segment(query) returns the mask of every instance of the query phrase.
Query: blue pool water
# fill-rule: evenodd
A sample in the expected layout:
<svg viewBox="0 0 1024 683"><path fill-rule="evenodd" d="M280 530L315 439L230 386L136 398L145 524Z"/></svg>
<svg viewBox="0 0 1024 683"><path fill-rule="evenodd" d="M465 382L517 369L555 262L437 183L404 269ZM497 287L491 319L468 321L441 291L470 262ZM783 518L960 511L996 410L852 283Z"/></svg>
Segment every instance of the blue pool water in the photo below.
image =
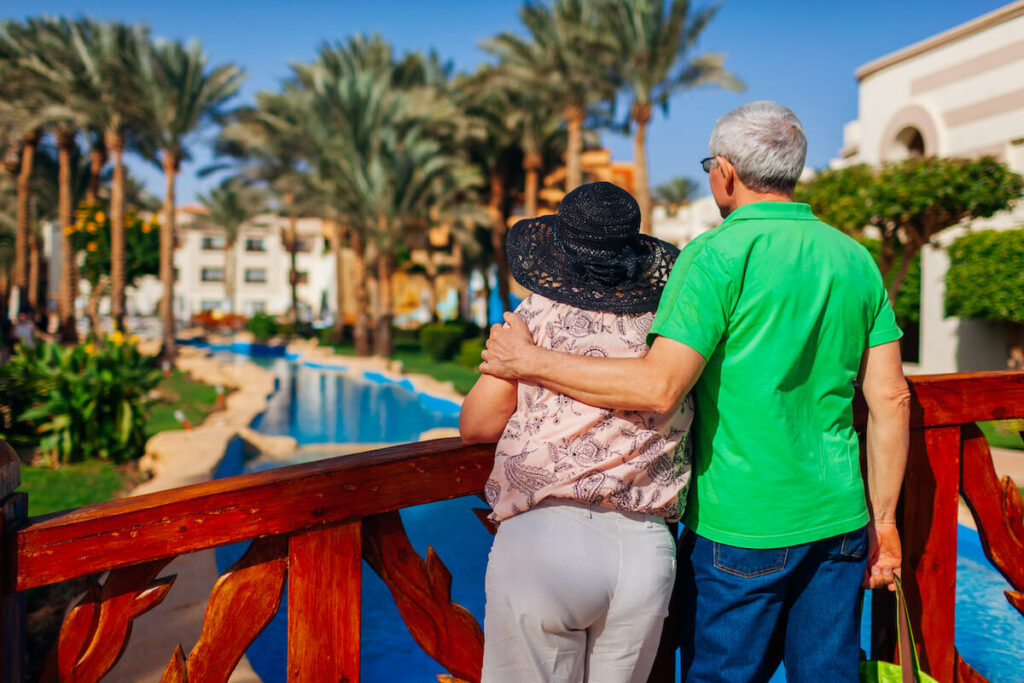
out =
<svg viewBox="0 0 1024 683"><path fill-rule="evenodd" d="M257 428L264 433L293 435L301 444L357 442L368 443L411 441L428 428L457 426L457 404L416 393L410 383L396 383L372 374L364 380L351 379L328 367L295 363L264 350L256 361L276 372L279 386ZM1009 587L983 556L977 533L961 526L958 535L956 641L962 656L993 683L1010 683L1024 679L1024 619L1007 604L1001 592ZM412 543L422 555L431 544L452 573L452 597L483 623L485 565L492 537L471 512L481 504L477 498L462 498L402 510L402 517ZM364 564L362 602L362 679L368 683L432 682L444 669L421 651L407 631L385 584ZM252 667L268 683L285 682L287 607L285 599L274 620L247 651ZM242 463L240 447L235 447L226 458L219 476L229 476L254 465ZM222 572L245 551L242 544L218 549L218 563ZM861 643L868 643L869 608L866 600ZM785 681L781 669L772 680Z"/></svg>

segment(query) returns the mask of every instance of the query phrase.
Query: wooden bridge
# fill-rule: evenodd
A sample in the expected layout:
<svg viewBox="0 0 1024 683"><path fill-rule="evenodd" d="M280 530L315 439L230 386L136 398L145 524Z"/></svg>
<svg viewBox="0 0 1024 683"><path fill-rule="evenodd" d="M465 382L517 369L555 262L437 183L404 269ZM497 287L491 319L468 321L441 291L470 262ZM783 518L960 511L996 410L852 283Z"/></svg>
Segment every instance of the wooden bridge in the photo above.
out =
<svg viewBox="0 0 1024 683"><path fill-rule="evenodd" d="M26 494L19 492L19 464L14 452L0 441L0 590L0 669L4 681L22 681L25 628L23 590L85 576L90 587L83 599L68 612L42 675L44 681L98 681L112 668L128 644L133 619L162 601L173 587L174 577L160 577L161 570L177 555L231 543L251 541L246 554L220 578L209 598L202 635L190 652L170 651L162 682L226 681L248 646L276 612L288 579L288 681L358 681L360 673L360 601L362 560L367 561L390 589L402 617L417 643L457 680L479 681L484 637L472 614L450 600L451 574L431 548L423 559L411 547L397 511L405 507L481 493L492 463L493 446L466 446L456 439L444 439L260 472L85 507L40 518L28 518ZM958 500L962 496L971 509L987 556L1008 581L1007 600L1024 616L1024 503L1012 480L997 480L987 443L974 421L1024 418L1024 372L913 377L912 446L900 514L908 599L923 668L940 681L984 681L954 649ZM887 591L874 593L872 639L875 654L893 654L892 603ZM672 682L674 654L666 639L650 681ZM863 427L865 410L856 404L857 423Z"/></svg>

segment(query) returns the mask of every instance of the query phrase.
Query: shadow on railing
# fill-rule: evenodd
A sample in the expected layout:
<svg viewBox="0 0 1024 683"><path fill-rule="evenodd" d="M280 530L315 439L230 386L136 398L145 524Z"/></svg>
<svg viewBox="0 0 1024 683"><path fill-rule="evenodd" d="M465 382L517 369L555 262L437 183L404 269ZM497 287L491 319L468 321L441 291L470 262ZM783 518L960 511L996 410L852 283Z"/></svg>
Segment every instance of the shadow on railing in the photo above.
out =
<svg viewBox="0 0 1024 683"><path fill-rule="evenodd" d="M226 681L246 649L275 614L288 579L288 677L290 681L359 681L361 562L365 559L388 586L414 640L457 680L479 681L484 636L472 614L450 600L451 574L431 548L422 559L410 544L397 511L403 508L482 492L493 459L493 446L466 446L456 439L444 439L243 475L35 518L26 518L26 495L20 492L17 456L0 440L0 496L2 500L0 653L3 681L20 681L24 654L24 590L88 575L87 595L68 612L41 678L47 681L96 681L113 667L127 644L132 620L161 602L172 588L174 577L156 577L176 555L251 539L247 553L219 579L209 599L201 637L190 653L172 651L162 682ZM977 523L986 554L1011 585L1006 598L1024 615L1024 504L1012 480L997 480L988 446L974 421L1024 417L1024 372L913 377L912 446L901 512L907 593L923 668L941 681L984 681L957 653L953 643L958 495L965 498ZM891 597L876 591L873 603L873 650L876 657L894 655ZM666 645L649 680L662 683L674 680L674 652ZM858 425L863 425L865 410L855 406Z"/></svg>

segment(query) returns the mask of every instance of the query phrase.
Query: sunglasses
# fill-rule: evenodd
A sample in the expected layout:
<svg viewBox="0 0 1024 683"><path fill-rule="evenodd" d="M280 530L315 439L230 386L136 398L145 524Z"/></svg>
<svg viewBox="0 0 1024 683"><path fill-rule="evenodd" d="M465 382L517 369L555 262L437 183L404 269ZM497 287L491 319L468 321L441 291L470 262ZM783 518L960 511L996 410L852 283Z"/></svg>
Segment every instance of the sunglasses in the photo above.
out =
<svg viewBox="0 0 1024 683"><path fill-rule="evenodd" d="M710 173L713 161L718 157L714 156L703 158L700 162L701 166L705 173Z"/></svg>

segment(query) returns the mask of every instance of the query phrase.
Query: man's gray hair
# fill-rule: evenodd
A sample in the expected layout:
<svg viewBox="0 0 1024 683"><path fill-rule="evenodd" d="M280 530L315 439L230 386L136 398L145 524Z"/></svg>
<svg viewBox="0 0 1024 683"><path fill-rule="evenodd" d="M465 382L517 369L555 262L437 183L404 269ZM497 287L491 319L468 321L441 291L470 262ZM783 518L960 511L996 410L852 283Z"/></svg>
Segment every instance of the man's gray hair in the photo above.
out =
<svg viewBox="0 0 1024 683"><path fill-rule="evenodd" d="M792 193L803 170L807 151L807 139L802 124L791 110L773 101L762 100L743 105L722 116L717 122L711 135L709 149L711 156L723 156L732 163L741 181L750 189L760 192Z"/></svg>

